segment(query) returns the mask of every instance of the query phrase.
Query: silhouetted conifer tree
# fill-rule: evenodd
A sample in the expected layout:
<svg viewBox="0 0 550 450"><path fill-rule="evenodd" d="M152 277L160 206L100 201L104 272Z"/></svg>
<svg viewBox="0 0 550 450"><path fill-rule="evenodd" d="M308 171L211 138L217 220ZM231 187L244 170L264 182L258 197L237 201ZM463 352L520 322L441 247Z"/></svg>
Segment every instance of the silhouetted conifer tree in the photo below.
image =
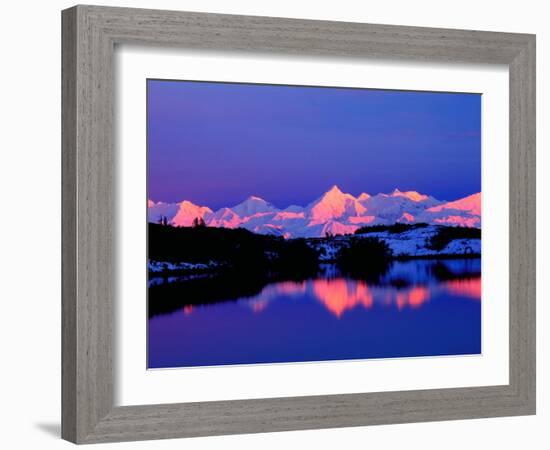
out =
<svg viewBox="0 0 550 450"><path fill-rule="evenodd" d="M192 226L194 228L206 227L206 224L203 218L201 217L196 217L193 219Z"/></svg>

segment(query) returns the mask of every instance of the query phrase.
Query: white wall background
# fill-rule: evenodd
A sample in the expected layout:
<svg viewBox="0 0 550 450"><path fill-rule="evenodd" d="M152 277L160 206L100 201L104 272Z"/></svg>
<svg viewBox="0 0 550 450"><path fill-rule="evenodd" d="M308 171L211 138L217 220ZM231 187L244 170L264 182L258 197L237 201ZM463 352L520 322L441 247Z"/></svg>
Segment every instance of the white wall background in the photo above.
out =
<svg viewBox="0 0 550 450"><path fill-rule="evenodd" d="M60 20L60 10L73 5L71 1L53 0L47 1L3 2L0 27L2 60L0 91L0 190L3 199L0 226L1 357L0 384L1 445L5 448L67 448L71 445L59 439L60 397ZM125 6L394 24L537 33L537 38L538 218L538 381L538 416L310 431L120 444L117 448L167 448L209 449L304 448L331 449L336 447L361 448L462 449L466 448L533 449L549 448L550 396L547 382L550 354L547 346L550 309L543 303L548 294L548 262L541 257L550 250L548 237L541 231L550 227L546 195L550 182L543 177L549 158L542 150L548 146L548 132L544 127L550 120L550 98L547 86L550 33L545 2L533 0L517 2L466 0L459 2L392 0L374 2L345 0L334 2L283 0L187 0L127 1L102 1L103 5Z"/></svg>

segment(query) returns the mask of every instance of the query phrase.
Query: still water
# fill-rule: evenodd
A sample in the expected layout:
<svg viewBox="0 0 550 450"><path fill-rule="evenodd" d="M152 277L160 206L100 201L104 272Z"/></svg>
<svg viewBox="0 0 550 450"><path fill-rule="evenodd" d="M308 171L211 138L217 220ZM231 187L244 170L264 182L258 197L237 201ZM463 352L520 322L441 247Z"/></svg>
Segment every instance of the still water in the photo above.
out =
<svg viewBox="0 0 550 450"><path fill-rule="evenodd" d="M377 358L473 354L481 353L481 265L479 259L454 259L450 260L415 260L392 263L388 270L374 280L354 279L344 276L332 265L324 265L318 276L312 279L265 282L243 278L236 282L223 276L186 278L153 278L149 280L148 365L153 368Z"/></svg>

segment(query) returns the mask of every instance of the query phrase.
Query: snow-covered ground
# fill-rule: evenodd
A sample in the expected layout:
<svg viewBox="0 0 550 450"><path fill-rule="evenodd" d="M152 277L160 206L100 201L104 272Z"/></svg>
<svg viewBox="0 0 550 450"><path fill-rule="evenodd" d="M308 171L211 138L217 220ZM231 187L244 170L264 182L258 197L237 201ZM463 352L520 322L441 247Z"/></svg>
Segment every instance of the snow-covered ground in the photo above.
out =
<svg viewBox="0 0 550 450"><path fill-rule="evenodd" d="M394 257L420 257L444 255L477 255L481 253L481 239L457 239L450 242L446 247L439 251L429 248L429 243L432 237L438 232L438 226L428 226L410 230L400 233L391 233L388 231L377 232L348 236L337 236L329 240L322 239L309 241L311 246L320 251L320 259L323 261L330 261L335 259L336 255L342 246L348 246L351 240L370 237L379 239L385 241L392 251Z"/></svg>
<svg viewBox="0 0 550 450"><path fill-rule="evenodd" d="M158 261L148 260L148 271L153 273L174 272L180 271L184 272L205 271L213 270L219 267L219 263L214 261L210 261L207 263L200 263L178 262L177 263L169 262Z"/></svg>
<svg viewBox="0 0 550 450"><path fill-rule="evenodd" d="M336 260L337 255L341 248L349 245L354 240L365 238L377 238L386 242L391 249L394 257L419 257L461 255L468 256L481 254L481 239L456 239L450 242L440 251L429 248L430 239L438 232L439 226L432 225L424 227L416 228L400 233L392 233L388 231L381 231L355 235L337 236L330 238L316 238L307 240L308 244L319 252L319 259L321 263ZM148 265L149 273L163 274L180 272L191 273L206 272L221 269L221 263L214 261L209 261L208 263L170 262L149 260ZM274 259L276 255L268 254L269 259Z"/></svg>

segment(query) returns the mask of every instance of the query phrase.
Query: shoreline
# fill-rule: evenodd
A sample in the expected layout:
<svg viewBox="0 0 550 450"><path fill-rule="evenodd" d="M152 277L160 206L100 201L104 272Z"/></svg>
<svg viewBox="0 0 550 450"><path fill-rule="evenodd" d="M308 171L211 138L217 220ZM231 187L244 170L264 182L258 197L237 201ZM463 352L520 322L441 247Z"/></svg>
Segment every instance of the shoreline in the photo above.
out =
<svg viewBox="0 0 550 450"><path fill-rule="evenodd" d="M155 277L186 276L201 275L208 276L223 275L236 269L229 266L224 266L220 265L203 268L186 269L182 268L166 269L157 271L147 270L149 280ZM449 260L472 259L481 259L481 254L444 254L422 255L401 255L390 258L389 263L396 261L429 260ZM319 267L325 265L338 265L338 260L319 260ZM160 265L165 264L175 265L180 264L189 264L184 262L174 263L176 262L165 262L155 261L153 262ZM149 260L148 266L151 264Z"/></svg>

